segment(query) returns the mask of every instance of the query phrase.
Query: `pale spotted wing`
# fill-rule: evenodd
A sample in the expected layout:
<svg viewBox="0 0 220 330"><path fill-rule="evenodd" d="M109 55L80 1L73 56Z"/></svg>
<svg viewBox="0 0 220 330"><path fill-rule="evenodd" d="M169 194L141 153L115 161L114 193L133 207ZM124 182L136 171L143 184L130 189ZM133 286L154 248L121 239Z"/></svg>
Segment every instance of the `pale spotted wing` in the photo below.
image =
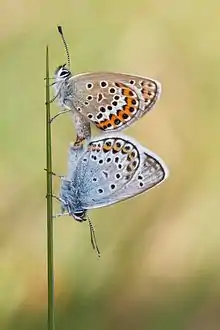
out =
<svg viewBox="0 0 220 330"><path fill-rule="evenodd" d="M121 134L107 134L102 137L93 138L86 148L84 153L78 162L72 178L74 187L77 187L77 197L81 202L82 208L89 209L98 208L119 202L126 199L140 194L148 190L162 182L168 175L168 171L166 166L160 158L131 138Z"/></svg>
<svg viewBox="0 0 220 330"><path fill-rule="evenodd" d="M115 73L88 73L86 74L80 74L70 78L70 82L72 83L73 95L73 104L74 108L100 129L108 132L122 130L134 123L146 113L151 110L154 105L159 98L161 93L161 84L155 80L148 78L125 74Z"/></svg>

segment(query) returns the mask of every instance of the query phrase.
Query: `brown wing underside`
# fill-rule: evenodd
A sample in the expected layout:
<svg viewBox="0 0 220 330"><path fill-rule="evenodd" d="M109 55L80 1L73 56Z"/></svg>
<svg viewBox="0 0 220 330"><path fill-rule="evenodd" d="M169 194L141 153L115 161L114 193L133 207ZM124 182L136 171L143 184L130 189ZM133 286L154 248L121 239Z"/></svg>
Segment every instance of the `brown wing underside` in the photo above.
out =
<svg viewBox="0 0 220 330"><path fill-rule="evenodd" d="M130 75L125 74L107 73L92 73L73 76L72 80L74 92L74 108L100 129L107 131L119 131L130 125L150 110L159 98L160 94L160 84L153 79Z"/></svg>

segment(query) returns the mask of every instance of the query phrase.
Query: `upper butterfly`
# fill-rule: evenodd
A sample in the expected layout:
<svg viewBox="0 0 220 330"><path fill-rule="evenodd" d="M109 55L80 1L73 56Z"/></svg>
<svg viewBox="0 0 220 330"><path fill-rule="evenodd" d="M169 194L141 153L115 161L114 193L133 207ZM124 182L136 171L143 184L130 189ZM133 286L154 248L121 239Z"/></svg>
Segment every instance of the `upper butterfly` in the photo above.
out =
<svg viewBox="0 0 220 330"><path fill-rule="evenodd" d="M55 91L55 97L63 110L76 112L82 116L85 121L95 124L100 129L104 131L119 131L125 129L135 122L151 109L159 98L161 93L161 84L155 80L148 78L127 74L102 72L94 73L85 73L76 75L72 75L70 69L70 58L66 42L63 35L62 28L58 25L58 30L60 33L64 43L68 59L68 66L64 65L58 67L55 72L55 81L54 85Z"/></svg>

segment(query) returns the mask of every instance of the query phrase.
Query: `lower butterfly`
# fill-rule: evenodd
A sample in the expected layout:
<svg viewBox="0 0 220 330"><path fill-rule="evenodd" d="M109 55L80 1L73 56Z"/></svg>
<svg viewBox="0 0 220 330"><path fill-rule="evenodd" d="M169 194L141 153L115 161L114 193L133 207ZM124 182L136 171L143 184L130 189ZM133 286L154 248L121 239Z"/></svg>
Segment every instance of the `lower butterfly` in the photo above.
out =
<svg viewBox="0 0 220 330"><path fill-rule="evenodd" d="M63 35L62 28L58 27L59 32L60 32L66 49L68 60L68 66L65 64L58 67L55 72L55 82L53 83L55 92L55 98L62 109L54 118L63 113L70 112L73 114L77 133L77 139L79 143L85 139L91 138L90 123L94 124L99 129L105 132L113 132L120 131L130 126L152 109L159 98L161 93L161 84L157 81L153 79L134 75L118 73L103 72L91 73L86 73L73 75L70 70L70 58L66 42Z"/></svg>
<svg viewBox="0 0 220 330"><path fill-rule="evenodd" d="M61 177L61 182L60 195L57 199L61 202L61 212L54 217L64 215L70 215L76 220L80 222L87 220L87 211L92 209L104 207L134 197L147 191L163 182L168 176L168 169L162 160L154 153L141 145L130 137L120 134L106 134L104 136L93 138L84 146L76 147L71 144L69 149L68 172L66 177ZM90 221L91 237L94 231ZM94 240L91 238L94 249Z"/></svg>

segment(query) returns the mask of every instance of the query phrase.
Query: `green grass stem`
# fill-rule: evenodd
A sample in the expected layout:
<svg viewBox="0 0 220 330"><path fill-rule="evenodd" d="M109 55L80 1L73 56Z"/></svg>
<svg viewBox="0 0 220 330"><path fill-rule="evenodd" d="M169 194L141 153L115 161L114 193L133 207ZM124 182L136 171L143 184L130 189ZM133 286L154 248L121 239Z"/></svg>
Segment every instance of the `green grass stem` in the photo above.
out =
<svg viewBox="0 0 220 330"><path fill-rule="evenodd" d="M46 174L47 178L47 258L48 292L48 330L54 330L54 276L53 255L53 212L52 189L52 168L51 135L50 112L50 97L49 74L49 51L47 45L46 50L46 156L47 170Z"/></svg>

